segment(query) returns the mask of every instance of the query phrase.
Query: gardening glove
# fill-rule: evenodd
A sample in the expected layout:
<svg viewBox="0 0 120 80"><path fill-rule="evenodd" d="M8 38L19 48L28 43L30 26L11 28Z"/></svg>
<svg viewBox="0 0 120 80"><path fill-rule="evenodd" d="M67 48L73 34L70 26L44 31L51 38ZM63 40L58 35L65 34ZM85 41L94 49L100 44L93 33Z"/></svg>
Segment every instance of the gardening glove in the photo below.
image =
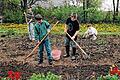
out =
<svg viewBox="0 0 120 80"><path fill-rule="evenodd" d="M50 31L50 29L47 29L48 34Z"/></svg>
<svg viewBox="0 0 120 80"><path fill-rule="evenodd" d="M40 42L41 41L37 41L36 45L38 45Z"/></svg>
<svg viewBox="0 0 120 80"><path fill-rule="evenodd" d="M75 38L75 36L71 37L72 40L76 39Z"/></svg>
<svg viewBox="0 0 120 80"><path fill-rule="evenodd" d="M67 31L67 29L64 29L65 34Z"/></svg>

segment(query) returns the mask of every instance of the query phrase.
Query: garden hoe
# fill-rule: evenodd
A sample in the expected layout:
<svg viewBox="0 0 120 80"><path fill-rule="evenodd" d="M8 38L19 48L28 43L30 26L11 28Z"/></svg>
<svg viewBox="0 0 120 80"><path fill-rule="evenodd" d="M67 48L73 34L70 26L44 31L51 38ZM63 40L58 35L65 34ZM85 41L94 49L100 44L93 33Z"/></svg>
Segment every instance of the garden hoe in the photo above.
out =
<svg viewBox="0 0 120 80"><path fill-rule="evenodd" d="M79 45L79 44L73 39L72 38L66 31L66 33L72 40L78 47L82 52L84 55L82 55L84 59L90 59L90 57Z"/></svg>
<svg viewBox="0 0 120 80"><path fill-rule="evenodd" d="M31 56L32 56L34 51L36 51L36 50L39 46L49 34L51 31L49 32L43 37L43 38L36 46L29 55L26 56L28 57L25 57L23 63L27 61L25 60L27 59ZM58 20L54 26L53 24L53 28L52 26L51 30L60 22Z"/></svg>

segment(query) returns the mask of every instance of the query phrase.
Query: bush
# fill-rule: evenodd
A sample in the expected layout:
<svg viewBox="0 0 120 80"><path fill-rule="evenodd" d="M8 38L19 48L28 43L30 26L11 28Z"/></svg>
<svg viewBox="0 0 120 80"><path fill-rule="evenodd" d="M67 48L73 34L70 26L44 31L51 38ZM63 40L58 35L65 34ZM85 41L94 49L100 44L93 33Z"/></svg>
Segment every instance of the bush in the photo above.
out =
<svg viewBox="0 0 120 80"><path fill-rule="evenodd" d="M72 12L74 12L78 14L78 19L80 22L84 22L84 12L83 7L69 6L63 6L59 7L55 7L47 9L40 7L35 7L33 10L33 11L35 14L39 13L43 16L44 16L45 19L50 20L52 19L50 18L56 17L57 19L62 21L65 22L68 17L69 17ZM112 19L113 17L111 12L107 12L99 10L98 9L98 8L91 7L91 8L86 9L85 12L87 13L86 22L96 23L105 22L112 22Z"/></svg>
<svg viewBox="0 0 120 80"><path fill-rule="evenodd" d="M13 10L6 9L6 11L5 9L3 13L4 15L4 22L15 23L22 23L23 21L23 15L21 14L23 14L21 10L17 10L13 11Z"/></svg>

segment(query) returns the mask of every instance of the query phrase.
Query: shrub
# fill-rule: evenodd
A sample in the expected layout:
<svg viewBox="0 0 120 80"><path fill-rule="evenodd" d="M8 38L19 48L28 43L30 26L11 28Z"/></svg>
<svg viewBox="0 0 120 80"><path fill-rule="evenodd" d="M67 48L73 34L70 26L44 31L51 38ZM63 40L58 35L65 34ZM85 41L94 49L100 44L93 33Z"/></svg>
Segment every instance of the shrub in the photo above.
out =
<svg viewBox="0 0 120 80"><path fill-rule="evenodd" d="M15 23L22 23L24 18L23 19L23 15L21 14L23 14L21 10L13 10L15 11L7 9L6 10L5 9L3 13L4 15L4 22Z"/></svg>

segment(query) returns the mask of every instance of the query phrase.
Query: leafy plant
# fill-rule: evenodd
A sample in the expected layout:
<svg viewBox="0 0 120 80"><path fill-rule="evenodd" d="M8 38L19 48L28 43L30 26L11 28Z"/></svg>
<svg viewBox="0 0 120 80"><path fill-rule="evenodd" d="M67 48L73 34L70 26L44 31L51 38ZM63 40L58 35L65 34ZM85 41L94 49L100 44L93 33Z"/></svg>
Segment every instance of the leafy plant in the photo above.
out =
<svg viewBox="0 0 120 80"><path fill-rule="evenodd" d="M11 79L4 77L6 78L1 78L0 80L11 80Z"/></svg>
<svg viewBox="0 0 120 80"><path fill-rule="evenodd" d="M98 80L118 80L118 75L112 75L112 76L108 74L109 75L103 76L101 74L101 76L96 79Z"/></svg>
<svg viewBox="0 0 120 80"><path fill-rule="evenodd" d="M107 41L103 40L98 40L95 42L99 45L103 45L107 44Z"/></svg>
<svg viewBox="0 0 120 80"><path fill-rule="evenodd" d="M15 35L15 31L12 29L8 30L7 33L8 37L12 36L10 35Z"/></svg>
<svg viewBox="0 0 120 80"><path fill-rule="evenodd" d="M54 74L50 72L49 71L46 75L42 73L43 74L36 74L34 72L30 79L31 80L60 80L60 76Z"/></svg>

